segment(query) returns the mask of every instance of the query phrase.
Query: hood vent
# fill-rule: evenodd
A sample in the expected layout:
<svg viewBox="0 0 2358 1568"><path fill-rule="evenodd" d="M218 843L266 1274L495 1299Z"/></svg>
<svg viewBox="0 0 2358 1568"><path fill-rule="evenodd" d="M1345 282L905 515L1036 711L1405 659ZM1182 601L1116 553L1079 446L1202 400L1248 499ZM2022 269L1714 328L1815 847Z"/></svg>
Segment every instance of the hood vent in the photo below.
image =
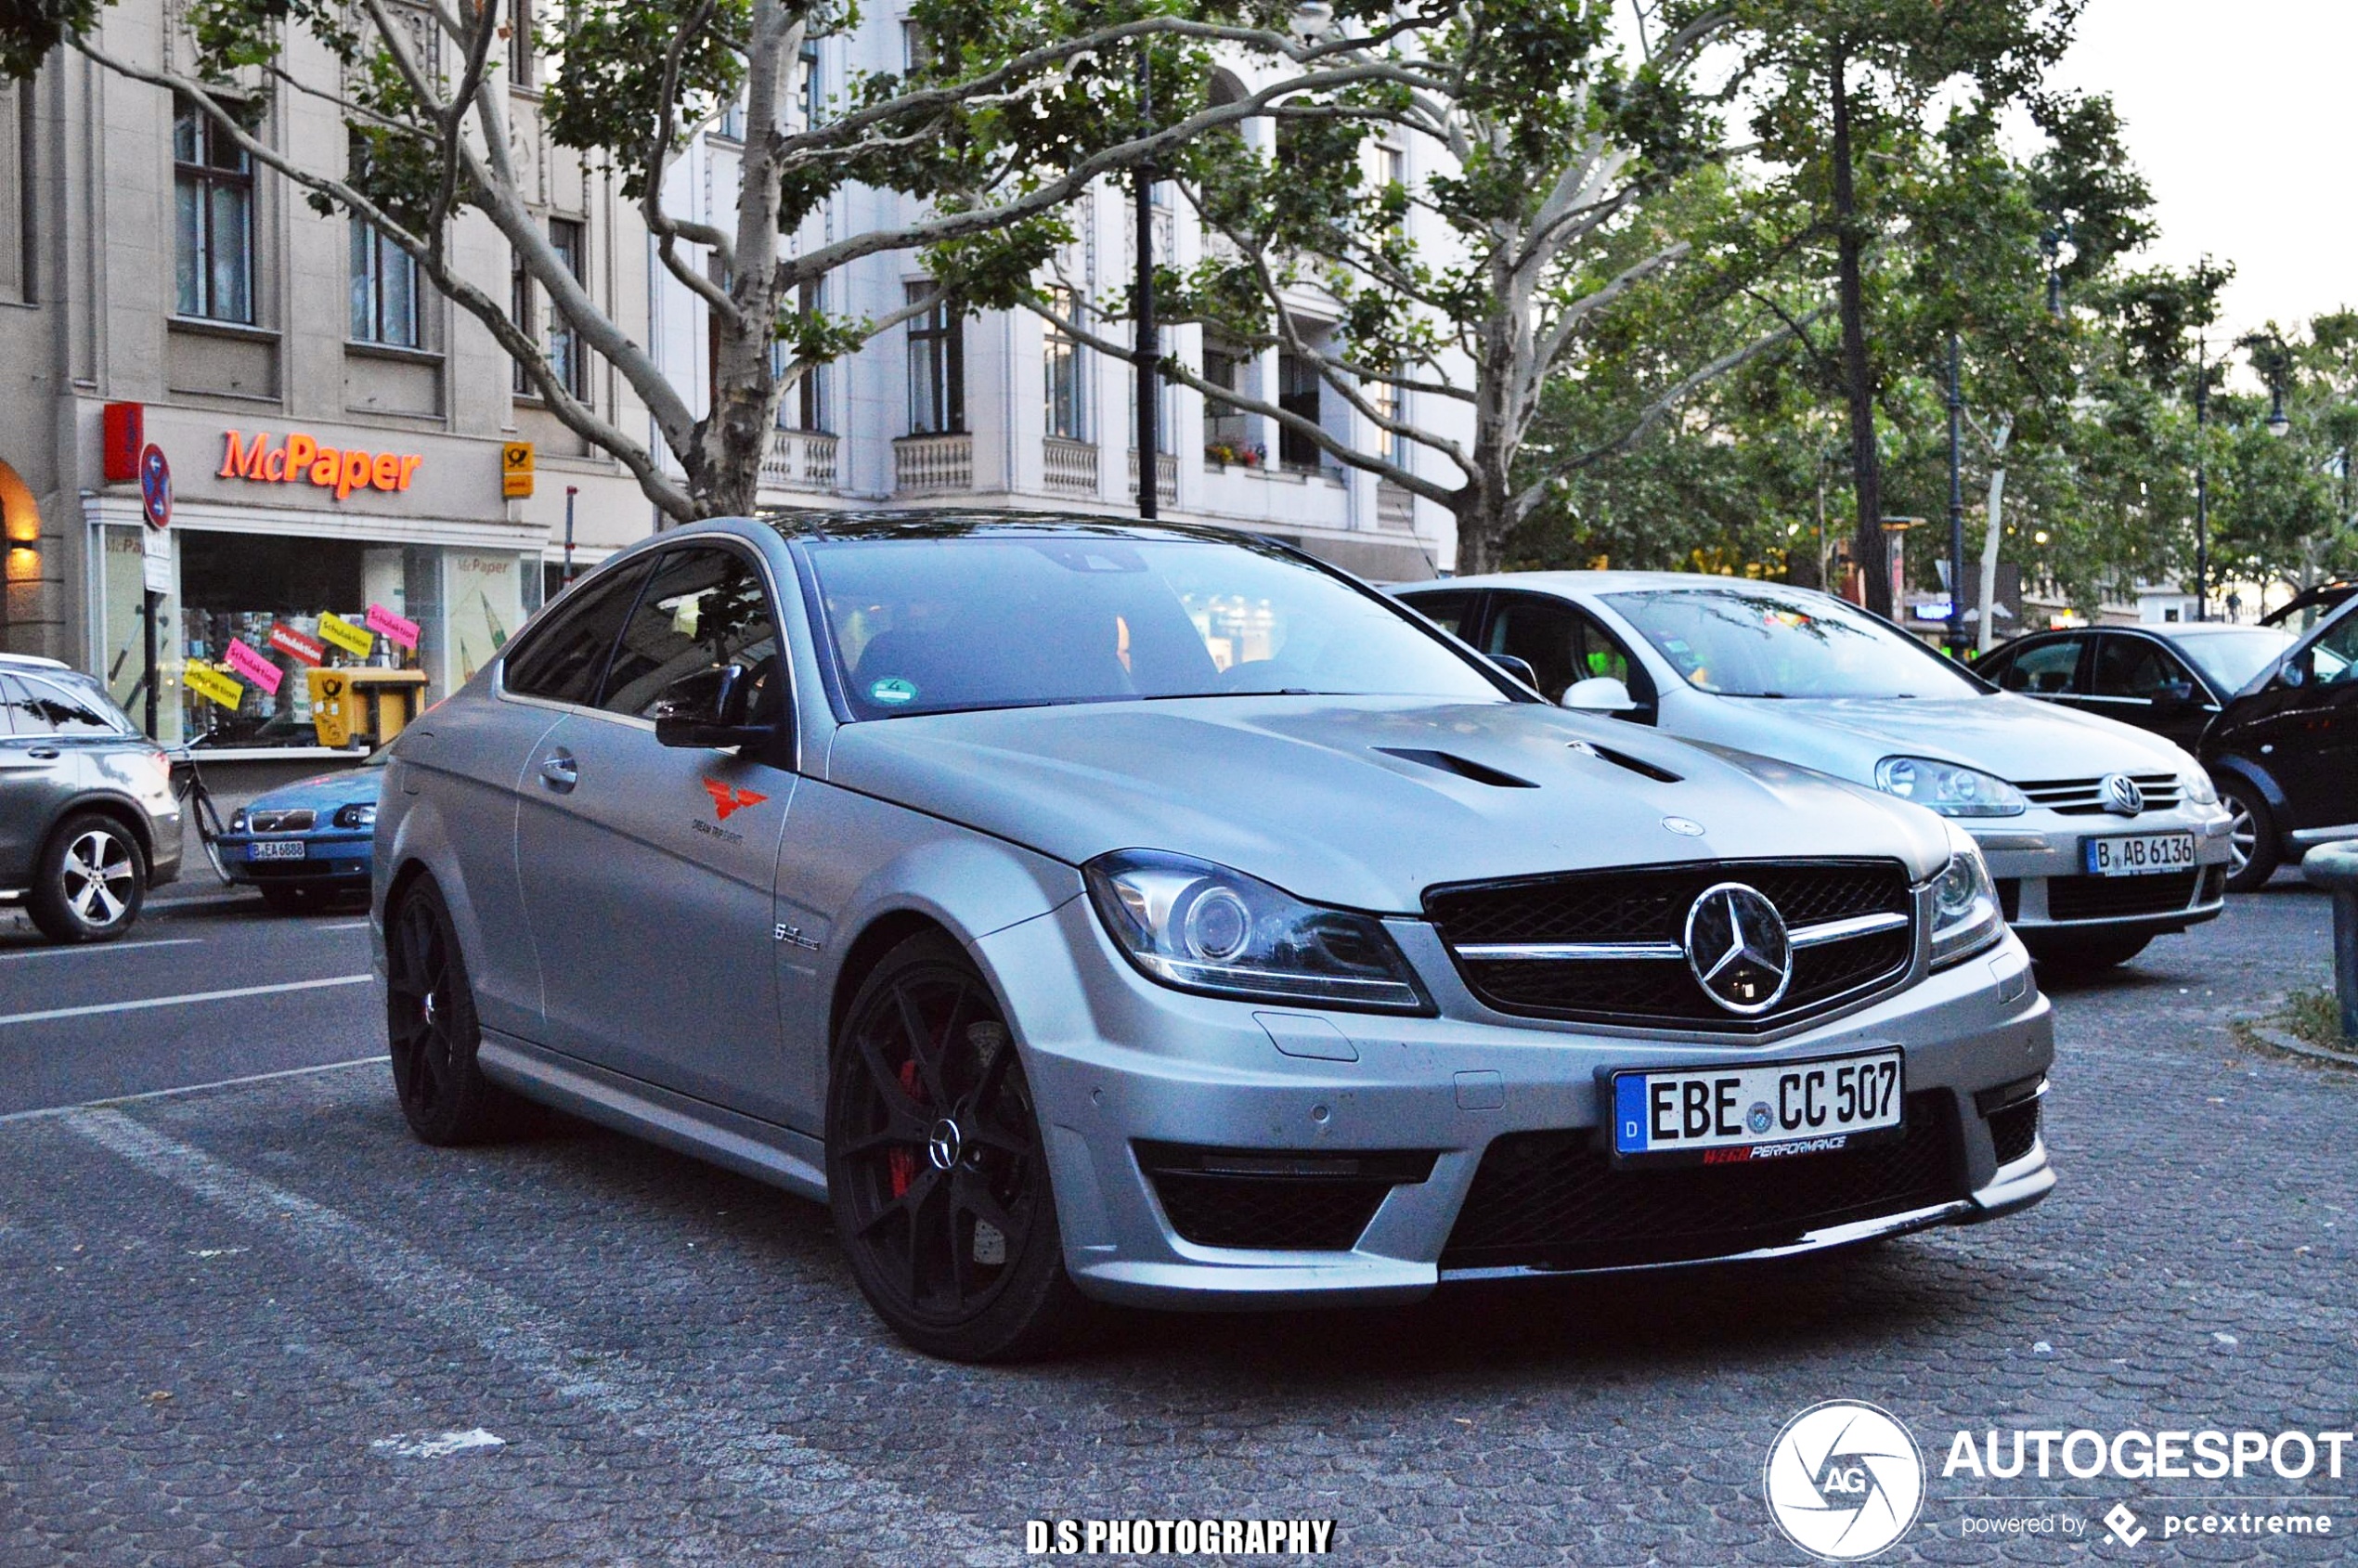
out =
<svg viewBox="0 0 2358 1568"><path fill-rule="evenodd" d="M1593 756L1657 782L1665 783L1682 782L1683 777L1657 765L1610 747L1585 741L1569 742L1569 748L1581 753Z"/></svg>
<svg viewBox="0 0 2358 1568"><path fill-rule="evenodd" d="M1491 786L1506 788L1535 788L1539 786L1532 782L1457 755L1436 750L1409 748L1374 747L1383 754Z"/></svg>

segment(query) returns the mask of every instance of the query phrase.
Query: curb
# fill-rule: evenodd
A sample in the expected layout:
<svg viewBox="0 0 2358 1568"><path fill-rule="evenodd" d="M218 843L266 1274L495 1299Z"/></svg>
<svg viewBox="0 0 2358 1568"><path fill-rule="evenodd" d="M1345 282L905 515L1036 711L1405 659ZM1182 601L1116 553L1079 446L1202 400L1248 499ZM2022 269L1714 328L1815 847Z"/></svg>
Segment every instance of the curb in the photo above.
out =
<svg viewBox="0 0 2358 1568"><path fill-rule="evenodd" d="M2301 1041L2283 1030L2258 1024L2247 1025L2251 1036L2262 1044L2280 1051L2348 1069L2358 1070L2358 1055L2334 1051Z"/></svg>

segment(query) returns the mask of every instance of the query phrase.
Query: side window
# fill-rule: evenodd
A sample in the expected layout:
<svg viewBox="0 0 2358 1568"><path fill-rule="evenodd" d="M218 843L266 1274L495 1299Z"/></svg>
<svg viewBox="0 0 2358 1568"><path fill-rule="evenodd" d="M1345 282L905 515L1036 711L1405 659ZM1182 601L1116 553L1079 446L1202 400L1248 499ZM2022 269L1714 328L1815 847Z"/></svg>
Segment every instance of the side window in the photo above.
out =
<svg viewBox="0 0 2358 1568"><path fill-rule="evenodd" d="M2066 639L2027 647L2014 655L2011 662L1992 677L2006 691L2036 695L2072 695L2081 693L2077 676L2081 649L2078 640Z"/></svg>
<svg viewBox="0 0 2358 1568"><path fill-rule="evenodd" d="M22 689L9 677L0 674L0 739L12 735L24 736L46 732L45 728L36 728Z"/></svg>
<svg viewBox="0 0 2358 1568"><path fill-rule="evenodd" d="M1568 602L1518 593L1499 597L1485 636L1484 652L1519 657L1530 664L1538 677L1538 690L1551 701L1560 700L1567 688L1579 680L1602 677L1621 680L1640 703L1652 700L1652 685L1623 647L1589 616Z"/></svg>
<svg viewBox="0 0 2358 1568"><path fill-rule="evenodd" d="M2342 617L2313 643L2306 654L2318 684L2338 684L2358 680L2358 612Z"/></svg>
<svg viewBox="0 0 2358 1568"><path fill-rule="evenodd" d="M725 547L684 547L657 556L654 576L624 629L597 706L610 712L648 719L669 687L685 677L732 661L755 669L755 713L773 712L784 690L775 621L759 569L745 552Z"/></svg>
<svg viewBox="0 0 2358 1568"><path fill-rule="evenodd" d="M523 646L508 656L503 676L505 689L512 693L577 705L590 704L618 636L649 568L643 561L582 585L553 607L549 619L535 628L523 641Z"/></svg>
<svg viewBox="0 0 2358 1568"><path fill-rule="evenodd" d="M1403 603L1453 634L1464 637L1478 594L1473 590L1424 593L1403 597Z"/></svg>
<svg viewBox="0 0 2358 1568"><path fill-rule="evenodd" d="M62 682L28 675L20 682L24 696L17 709L16 726L19 732L46 732L67 737L119 735L124 732L98 704Z"/></svg>
<svg viewBox="0 0 2358 1568"><path fill-rule="evenodd" d="M2148 638L2112 634L2100 640L2093 680L2094 696L2146 700L2190 697L2194 690L2192 679L2173 654Z"/></svg>

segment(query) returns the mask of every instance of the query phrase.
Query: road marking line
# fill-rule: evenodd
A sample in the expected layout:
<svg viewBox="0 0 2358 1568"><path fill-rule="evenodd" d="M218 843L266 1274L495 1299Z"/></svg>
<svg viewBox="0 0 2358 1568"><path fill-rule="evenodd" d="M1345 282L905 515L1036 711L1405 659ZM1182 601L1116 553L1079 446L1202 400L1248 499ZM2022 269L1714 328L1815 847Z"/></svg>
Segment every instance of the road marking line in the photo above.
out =
<svg viewBox="0 0 2358 1568"><path fill-rule="evenodd" d="M183 994L174 996L61 1008L0 1017L0 1026L84 1017L222 1000L367 983L374 977L366 974Z"/></svg>
<svg viewBox="0 0 2358 1568"><path fill-rule="evenodd" d="M0 949L0 958L66 955L105 952L119 952L135 949L178 945L201 945L204 939L187 938L183 939L155 939L103 943L65 944L51 946Z"/></svg>
<svg viewBox="0 0 2358 1568"><path fill-rule="evenodd" d="M323 1073L360 1066L382 1064L388 1057L380 1055L323 1064L112 1096L73 1105L42 1108L0 1115L0 1125L36 1119L60 1117L74 1112L193 1094L206 1090L254 1084L276 1080Z"/></svg>
<svg viewBox="0 0 2358 1568"><path fill-rule="evenodd" d="M366 918L356 920L313 927L309 928L317 931L335 931L368 928L371 922Z"/></svg>
<svg viewBox="0 0 2358 1568"><path fill-rule="evenodd" d="M831 1515L889 1520L921 1545L906 1554L870 1550L864 1554L887 1562L1017 1565L1023 1555L1004 1533L981 1529L967 1518L936 1510L887 1479L861 1476L837 1458L715 1401L712 1393L623 1353L607 1353L572 1340L569 1325L542 1314L524 1298L332 1208L224 1161L111 1108L81 1111L66 1120L70 1128L135 1167L235 1214L255 1227L309 1246L330 1264L358 1276L408 1315L425 1320L571 1401L577 1401L634 1437L664 1442L705 1471L787 1520L814 1523Z"/></svg>

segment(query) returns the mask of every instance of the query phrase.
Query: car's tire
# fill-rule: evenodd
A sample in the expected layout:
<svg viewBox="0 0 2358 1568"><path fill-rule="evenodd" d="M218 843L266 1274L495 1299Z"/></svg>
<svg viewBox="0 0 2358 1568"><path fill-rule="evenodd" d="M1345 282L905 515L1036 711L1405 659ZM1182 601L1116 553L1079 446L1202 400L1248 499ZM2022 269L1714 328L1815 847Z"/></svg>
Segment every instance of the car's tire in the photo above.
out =
<svg viewBox="0 0 2358 1568"><path fill-rule="evenodd" d="M311 913L320 901L315 890L305 888L279 885L266 885L258 888L264 902L272 913L281 915L294 915Z"/></svg>
<svg viewBox="0 0 2358 1568"><path fill-rule="evenodd" d="M2221 805L2230 815L2230 873L2225 885L2229 891L2242 893L2257 890L2267 883L2280 864L2281 853L2276 825L2267 802L2247 781L2232 776L2217 778Z"/></svg>
<svg viewBox="0 0 2358 1568"><path fill-rule="evenodd" d="M1019 1053L987 982L957 944L943 935L926 933L898 946L866 977L845 1013L833 1048L827 1108L826 1167L834 1223L858 1284L878 1315L905 1341L927 1354L963 1362L1006 1362L1043 1356L1068 1343L1087 1319L1088 1304L1068 1276L1040 1123Z"/></svg>
<svg viewBox="0 0 2358 1568"><path fill-rule="evenodd" d="M477 1061L480 1030L464 959L445 901L432 878L421 878L403 892L386 920L387 1023L393 1080L405 1119L419 1140L439 1147L489 1141L516 1130L524 1108L522 1101L484 1077Z"/></svg>
<svg viewBox="0 0 2358 1568"><path fill-rule="evenodd" d="M2031 950L2038 965L2051 975L2065 977L2094 975L2125 965L2141 953L2153 939L2150 934L2135 932L2073 937L2069 939L2049 939Z"/></svg>
<svg viewBox="0 0 2358 1568"><path fill-rule="evenodd" d="M48 837L38 861L28 910L36 927L53 941L75 943L109 941L120 936L135 923L144 901L149 874L149 860L136 835L119 821L104 813L85 811L68 816Z"/></svg>

